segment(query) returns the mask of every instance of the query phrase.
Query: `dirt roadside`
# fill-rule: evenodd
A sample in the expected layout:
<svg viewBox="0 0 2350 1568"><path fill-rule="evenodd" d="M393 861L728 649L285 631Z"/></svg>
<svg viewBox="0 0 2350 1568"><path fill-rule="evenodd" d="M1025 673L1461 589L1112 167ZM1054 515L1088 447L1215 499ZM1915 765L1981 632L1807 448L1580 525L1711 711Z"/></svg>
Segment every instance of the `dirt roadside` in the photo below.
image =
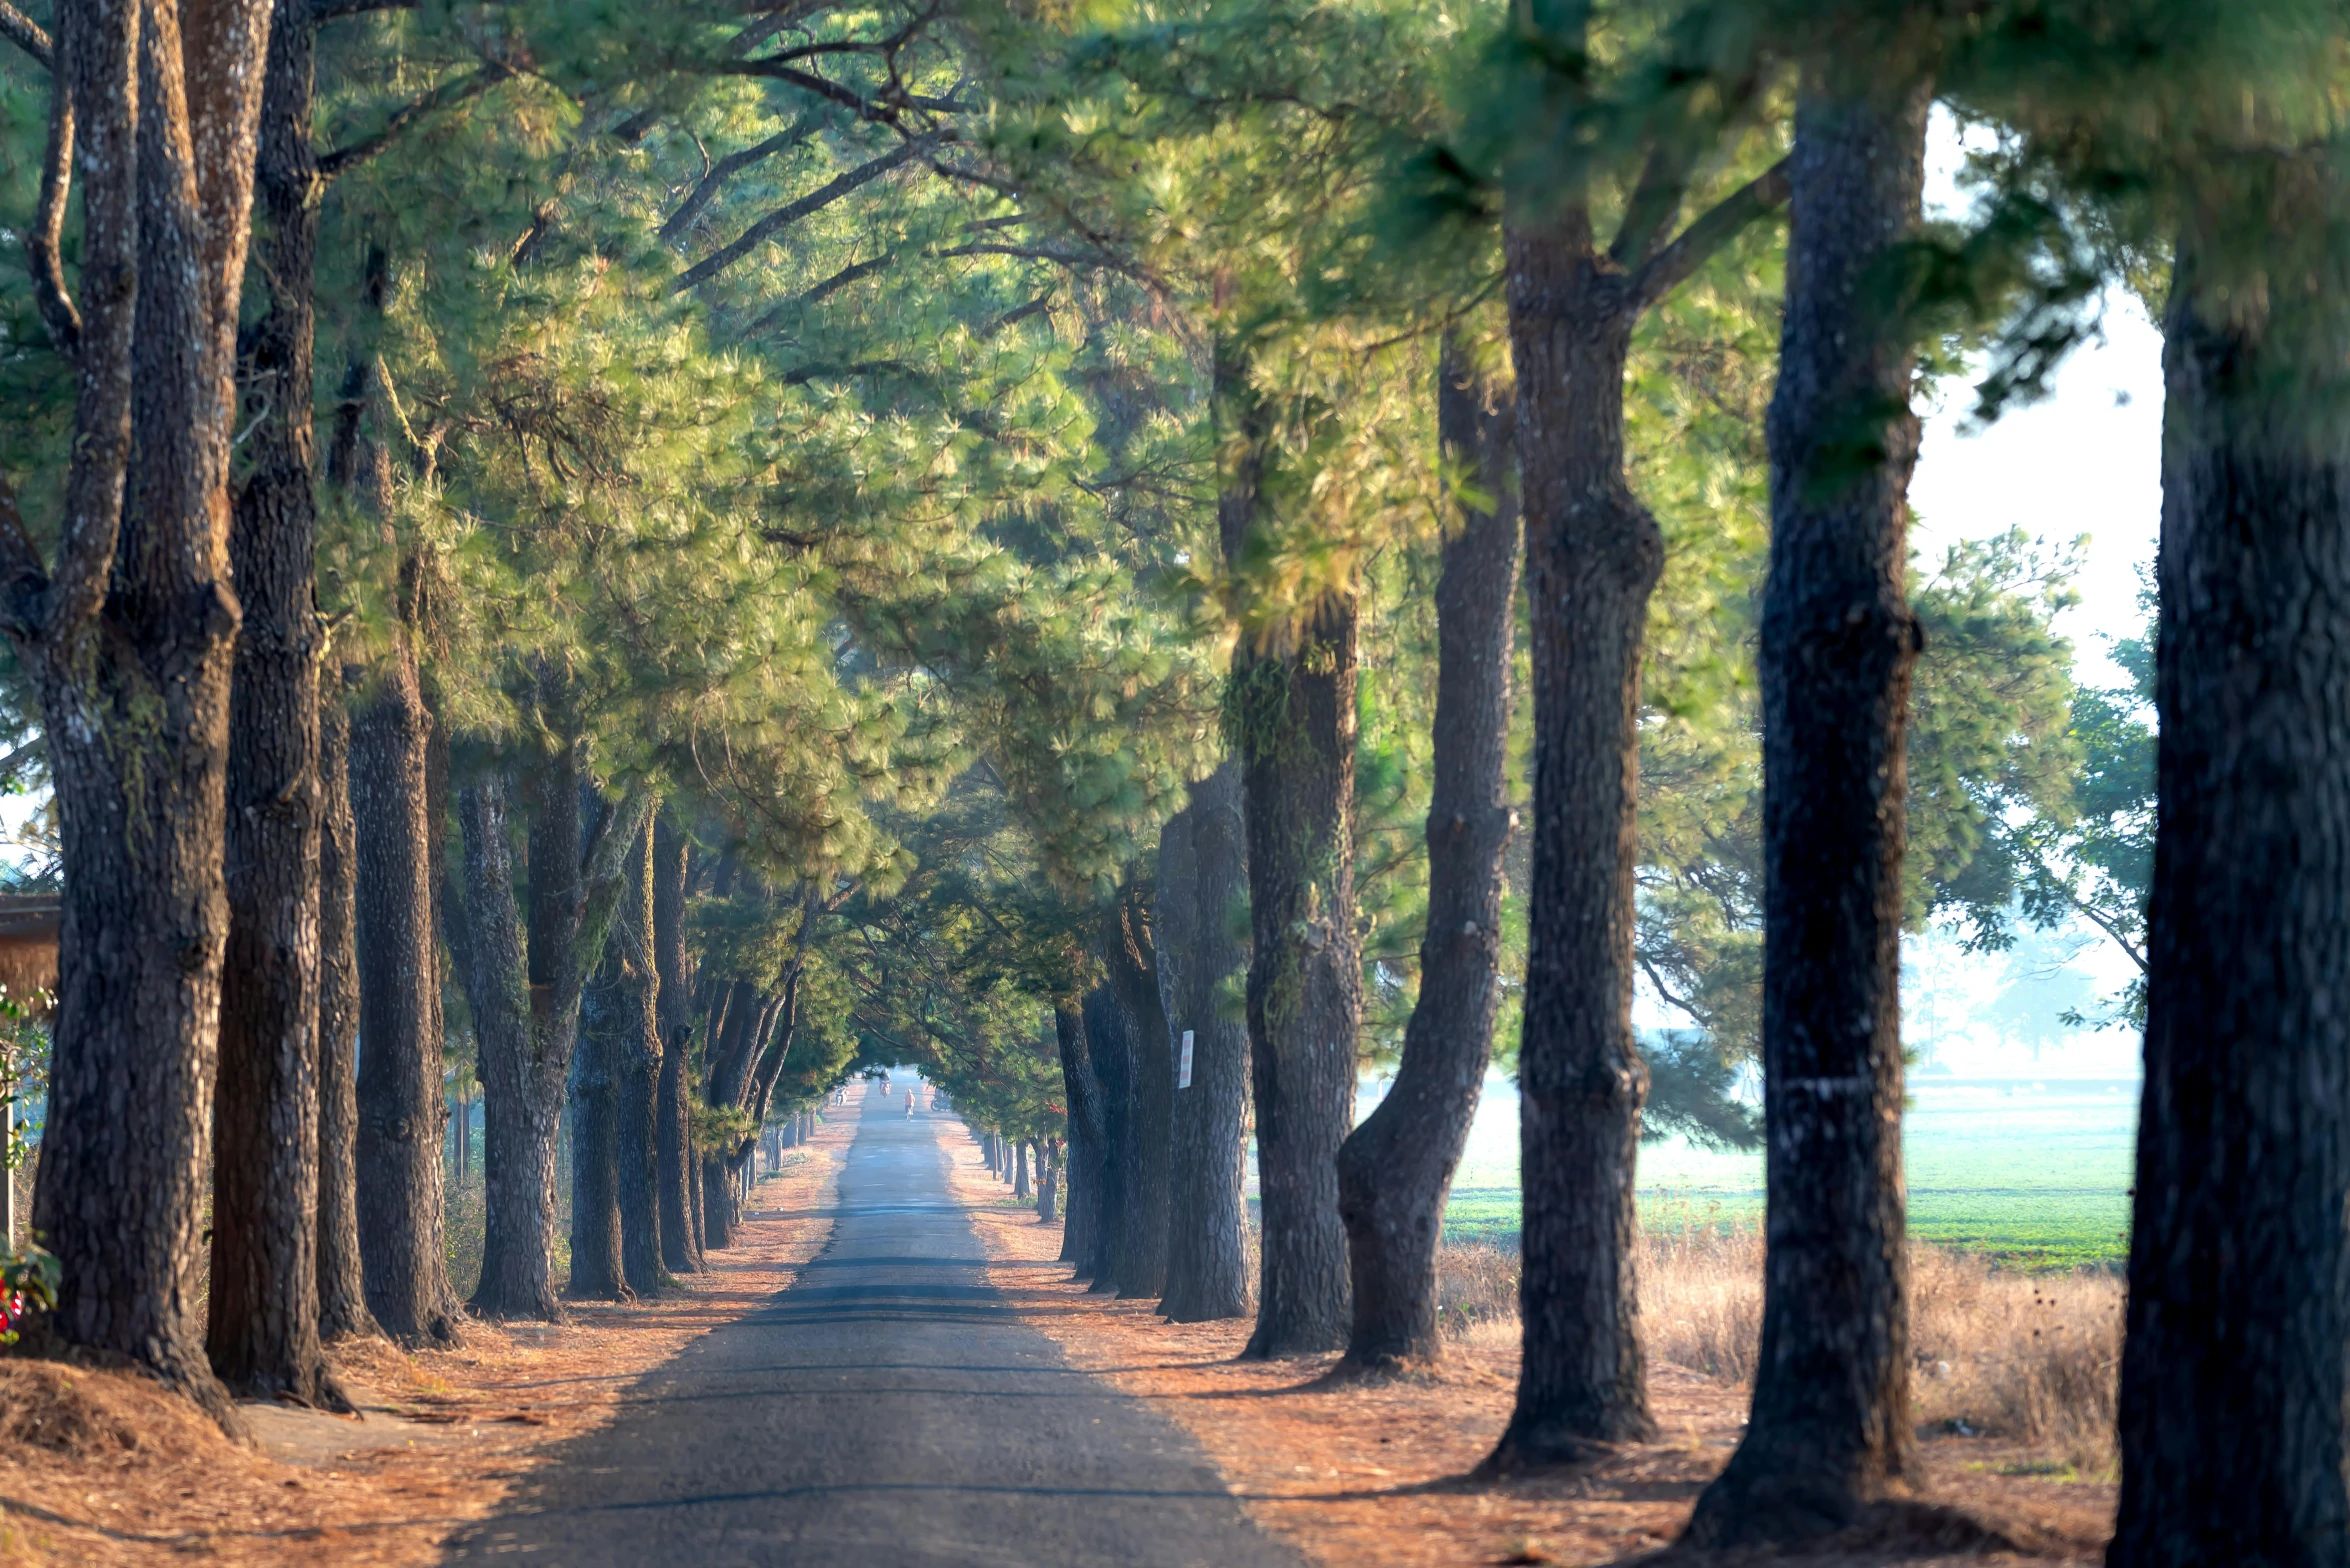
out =
<svg viewBox="0 0 2350 1568"><path fill-rule="evenodd" d="M1149 1402L1199 1440L1258 1522L1330 1568L1429 1568L1469 1564L1613 1565L1657 1560L1685 1522L1694 1498L1734 1449L1745 1415L1745 1392L1669 1365L1651 1370L1651 1397L1663 1436L1585 1475L1485 1485L1464 1480L1505 1426L1517 1374L1515 1343L1466 1343L1434 1374L1333 1388L1318 1384L1336 1357L1240 1363L1248 1324L1167 1325L1146 1301L1116 1301L1030 1267L1002 1267L991 1280L1078 1366ZM2111 1485L2054 1478L2044 1457L1984 1439L1939 1436L1920 1443L1927 1494L2001 1527L2029 1552L1941 1552L1914 1540L1805 1556L1804 1568L1870 1568L1882 1564L2092 1563L2101 1557L2115 1502ZM994 1258L1028 1266L1057 1257L1062 1232L1012 1200L963 1126L942 1118L937 1131L952 1164L954 1189Z"/></svg>
<svg viewBox="0 0 2350 1568"><path fill-rule="evenodd" d="M0 1357L0 1564L326 1564L354 1568L434 1563L453 1528L492 1514L524 1475L548 1462L560 1443L612 1420L636 1380L710 1328L746 1314L789 1285L826 1243L836 1179L854 1130L854 1117L835 1119L757 1190L739 1244L711 1256L712 1270L658 1300L615 1306L575 1305L565 1325L469 1325L462 1348L409 1354L378 1341L335 1347L333 1361L363 1407L363 1421L277 1407L250 1407L258 1446L237 1447L186 1404L140 1375L31 1359Z"/></svg>

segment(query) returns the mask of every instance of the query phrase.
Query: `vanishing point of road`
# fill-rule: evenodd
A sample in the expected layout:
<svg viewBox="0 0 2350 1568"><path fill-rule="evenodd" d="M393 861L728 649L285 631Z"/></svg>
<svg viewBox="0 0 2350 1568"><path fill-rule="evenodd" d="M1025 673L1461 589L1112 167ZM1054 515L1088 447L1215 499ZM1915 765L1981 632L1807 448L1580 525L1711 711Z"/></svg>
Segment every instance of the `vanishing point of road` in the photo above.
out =
<svg viewBox="0 0 2350 1568"><path fill-rule="evenodd" d="M831 1241L794 1284L745 1317L712 1331L644 1379L613 1424L568 1443L499 1514L459 1532L447 1552L452 1563L516 1556L571 1568L674 1563L679 1568L967 1565L1111 1564L1139 1568L1298 1568L1299 1558L1256 1531L1193 1440L1141 1403L1076 1369L988 1283L984 1248L948 1188L948 1156L927 1116L907 1119L898 1096L868 1096L842 1171Z"/></svg>

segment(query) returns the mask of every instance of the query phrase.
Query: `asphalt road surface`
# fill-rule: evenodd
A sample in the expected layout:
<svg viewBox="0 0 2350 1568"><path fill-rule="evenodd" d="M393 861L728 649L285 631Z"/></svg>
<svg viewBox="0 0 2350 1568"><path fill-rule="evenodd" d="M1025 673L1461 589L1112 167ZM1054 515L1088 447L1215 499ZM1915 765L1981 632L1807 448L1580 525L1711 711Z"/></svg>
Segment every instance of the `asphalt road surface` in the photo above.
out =
<svg viewBox="0 0 2350 1568"><path fill-rule="evenodd" d="M1075 1369L987 1283L982 1246L948 1193L946 1159L927 1113L909 1120L896 1093L867 1096L842 1177L833 1239L796 1284L744 1319L713 1331L645 1379L615 1424L567 1444L557 1463L533 1475L507 1511L452 1538L447 1561L471 1562L520 1554L550 1564L731 1568L735 1565L1131 1565L1135 1568L1299 1568L1300 1558L1256 1532L1190 1437L1140 1403Z"/></svg>

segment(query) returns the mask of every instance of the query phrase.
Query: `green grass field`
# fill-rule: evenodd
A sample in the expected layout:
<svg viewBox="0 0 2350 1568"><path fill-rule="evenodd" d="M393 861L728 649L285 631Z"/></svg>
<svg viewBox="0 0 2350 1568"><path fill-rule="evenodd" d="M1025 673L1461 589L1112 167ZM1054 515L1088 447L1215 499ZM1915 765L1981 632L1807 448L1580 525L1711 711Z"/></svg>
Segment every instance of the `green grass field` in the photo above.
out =
<svg viewBox="0 0 2350 1568"><path fill-rule="evenodd" d="M2036 1269L2118 1265L2125 1256L2136 1099L2135 1085L2119 1080L1960 1080L1919 1078L1905 1129L1911 1233L1918 1240L1990 1254L2017 1266ZM1652 1226L1759 1224L1763 1210L1762 1155L1715 1154L1670 1141L1644 1147L1639 1182L1643 1218ZM1515 1246L1519 1224L1513 1098L1490 1093L1446 1214L1447 1237Z"/></svg>

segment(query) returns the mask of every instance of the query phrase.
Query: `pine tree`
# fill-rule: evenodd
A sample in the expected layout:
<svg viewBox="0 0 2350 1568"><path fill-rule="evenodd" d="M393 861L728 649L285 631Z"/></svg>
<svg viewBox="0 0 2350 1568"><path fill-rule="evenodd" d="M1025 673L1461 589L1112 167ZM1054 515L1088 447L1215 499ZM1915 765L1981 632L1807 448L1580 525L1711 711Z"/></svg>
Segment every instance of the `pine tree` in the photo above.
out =
<svg viewBox="0 0 2350 1568"><path fill-rule="evenodd" d="M238 1423L198 1344L191 1294L217 1047L221 956L227 933L221 857L229 668L238 615L227 562L232 365L253 187L253 157L269 8L243 0L207 17L182 47L179 11L164 2L65 8L50 55L50 127L38 208L27 240L39 313L75 387L71 445L47 455L63 473L53 546L43 549L10 492L0 493L10 595L5 626L41 695L64 852L66 909L50 1101L33 1223L54 1239L65 1282L52 1327L65 1341L129 1356L233 1426ZM79 279L69 278L63 243L74 172L80 172Z"/></svg>

